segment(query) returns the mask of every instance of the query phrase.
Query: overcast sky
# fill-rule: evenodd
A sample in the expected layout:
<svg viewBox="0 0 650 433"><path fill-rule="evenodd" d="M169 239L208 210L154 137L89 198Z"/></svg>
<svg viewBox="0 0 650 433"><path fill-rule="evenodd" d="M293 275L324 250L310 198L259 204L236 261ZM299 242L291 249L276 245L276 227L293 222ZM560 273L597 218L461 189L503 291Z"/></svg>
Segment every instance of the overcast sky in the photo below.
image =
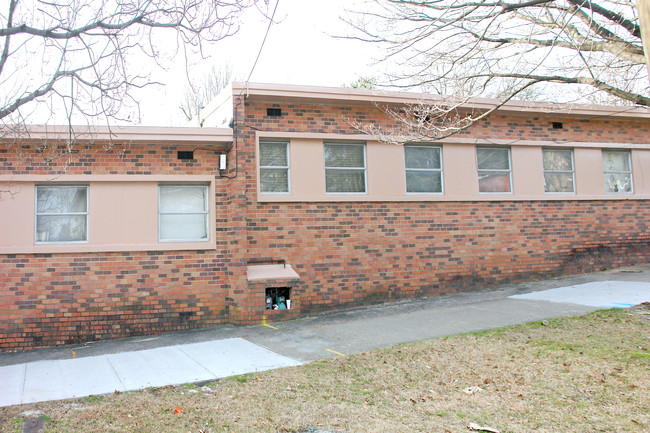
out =
<svg viewBox="0 0 650 433"><path fill-rule="evenodd" d="M380 53L374 46L358 41L331 37L352 34L352 29L339 18L346 15L346 9L363 8L363 0L280 0L276 16L258 62L251 77L250 82L328 86L338 87L353 82L359 77L380 76L380 67L373 65L373 60L379 57ZM242 19L241 31L236 35L221 41L212 48L211 58L204 60L195 59L189 67L189 74L191 78L199 77L213 65L231 64L237 76L244 81L250 72L263 40L269 22L258 10L252 9L246 12ZM166 73L158 73L154 78L167 84L163 88L149 89L141 95L141 125L184 125L186 120L178 108L188 77L184 62L176 62ZM269 6L272 12L276 0L271 0Z"/></svg>

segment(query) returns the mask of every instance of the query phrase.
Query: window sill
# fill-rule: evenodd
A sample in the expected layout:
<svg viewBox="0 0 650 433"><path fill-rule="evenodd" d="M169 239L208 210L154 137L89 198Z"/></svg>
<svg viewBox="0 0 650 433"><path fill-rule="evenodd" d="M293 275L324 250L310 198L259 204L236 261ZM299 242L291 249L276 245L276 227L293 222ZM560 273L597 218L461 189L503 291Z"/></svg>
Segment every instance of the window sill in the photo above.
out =
<svg viewBox="0 0 650 433"><path fill-rule="evenodd" d="M43 254L86 253L115 252L163 251L197 250L212 250L216 249L216 242L212 241L208 242L171 242L148 244L76 244L40 244L25 246L0 246L0 254Z"/></svg>
<svg viewBox="0 0 650 433"><path fill-rule="evenodd" d="M290 195L257 195L257 201L261 203L272 203L291 202L295 203L306 202L426 202L441 202L506 201L583 201L604 200L608 201L617 200L650 200L650 194L621 193L599 194L557 193L524 194L510 193L444 194L409 193L401 195L375 195L369 194L361 195L353 194L345 195L341 194L305 195L294 194Z"/></svg>

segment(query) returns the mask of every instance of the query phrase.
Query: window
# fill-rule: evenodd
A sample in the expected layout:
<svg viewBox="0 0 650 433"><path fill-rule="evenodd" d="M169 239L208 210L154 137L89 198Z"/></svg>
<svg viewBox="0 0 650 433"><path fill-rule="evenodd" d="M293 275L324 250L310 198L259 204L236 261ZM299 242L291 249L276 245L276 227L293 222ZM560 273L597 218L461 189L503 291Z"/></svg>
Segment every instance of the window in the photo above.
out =
<svg viewBox="0 0 650 433"><path fill-rule="evenodd" d="M442 177L441 148L428 146L404 146L405 156L406 182L406 189L408 193L442 193Z"/></svg>
<svg viewBox="0 0 650 433"><path fill-rule="evenodd" d="M58 242L86 242L88 238L88 186L70 185L59 185L55 186L36 186L36 218L35 239L37 243Z"/></svg>
<svg viewBox="0 0 650 433"><path fill-rule="evenodd" d="M159 185L159 241L208 241L208 218L209 214L208 207L208 187L204 185Z"/></svg>
<svg viewBox="0 0 650 433"><path fill-rule="evenodd" d="M632 192L632 176L630 158L630 153L627 151L618 151L602 150L605 187L606 192L611 193L628 193Z"/></svg>
<svg viewBox="0 0 650 433"><path fill-rule="evenodd" d="M493 148L479 147L477 150L477 162L479 185L479 192L486 193L490 193L511 192L510 150L507 148Z"/></svg>
<svg viewBox="0 0 650 433"><path fill-rule="evenodd" d="M545 192L549 193L568 192L574 192L574 179L573 154L573 150L543 149L544 184Z"/></svg>
<svg viewBox="0 0 650 433"><path fill-rule="evenodd" d="M325 165L326 193L366 193L366 177L365 144L348 144L324 143Z"/></svg>
<svg viewBox="0 0 650 433"><path fill-rule="evenodd" d="M266 141L260 143L260 191L263 193L289 193L289 165L288 144L286 141L280 142L274 142Z"/></svg>

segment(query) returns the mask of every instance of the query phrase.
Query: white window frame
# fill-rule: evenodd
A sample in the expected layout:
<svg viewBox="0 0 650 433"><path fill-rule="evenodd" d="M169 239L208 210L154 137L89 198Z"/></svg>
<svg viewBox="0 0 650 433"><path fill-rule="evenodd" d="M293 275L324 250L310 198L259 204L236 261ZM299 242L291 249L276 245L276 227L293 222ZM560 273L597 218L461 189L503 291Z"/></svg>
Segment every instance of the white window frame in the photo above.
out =
<svg viewBox="0 0 650 433"><path fill-rule="evenodd" d="M210 186L205 184L179 183L160 183L158 186L158 240L160 243L177 242L209 242L211 237L210 228ZM160 206L161 202L161 190L166 187L193 187L205 189L205 211L197 212L161 212ZM188 239L184 238L164 239L161 236L161 215L205 215L206 233L206 238L202 239Z"/></svg>
<svg viewBox="0 0 650 433"><path fill-rule="evenodd" d="M37 184L35 189L34 216L34 240L35 244L84 244L89 242L89 209L90 201L89 186L84 184ZM38 240L38 220L39 216L81 216L85 216L85 239L77 241L42 241ZM86 212L76 212L54 213L38 212L38 192L39 188L55 189L70 188L72 187L77 188L82 188L86 190Z"/></svg>
<svg viewBox="0 0 650 433"><path fill-rule="evenodd" d="M634 191L634 183L632 169L631 151L626 149L601 149L603 160L606 153L622 153L627 154L628 161L629 171L606 171L603 165L603 180L605 184L606 194L632 194ZM630 191L608 191L606 187L607 185L607 178L608 174L629 174L630 180Z"/></svg>
<svg viewBox="0 0 650 433"><path fill-rule="evenodd" d="M511 150L509 147L487 146L477 146L475 151L476 165L478 181L478 185L479 194L512 194L513 192L512 165ZM479 149L483 149L487 150L491 149L500 150L506 150L508 158L508 169L482 169L478 167L478 153ZM494 172L505 173L507 170L509 177L509 183L510 191L480 191L480 179L479 172Z"/></svg>
<svg viewBox="0 0 650 433"><path fill-rule="evenodd" d="M573 189L570 191L546 191L546 182L544 176L544 188L545 194L575 194L576 190L575 179L575 172L574 153L573 149L543 148L543 154L547 152L570 152L571 162L571 170L550 170L543 166L543 174L549 173L556 174L562 174L571 173ZM542 161L544 164L544 157Z"/></svg>
<svg viewBox="0 0 650 433"><path fill-rule="evenodd" d="M347 142L325 141L323 146L325 193L332 195L357 195L368 194L367 164L366 143L362 142ZM364 187L364 191L357 192L353 191L349 192L331 192L327 191L327 176L328 170L363 171ZM328 167L325 156L325 148L328 146L360 146L363 150L363 167Z"/></svg>
<svg viewBox="0 0 650 433"><path fill-rule="evenodd" d="M405 169L405 174L406 184L405 186L407 194L444 194L443 158L442 147L440 146L422 145L413 144L409 145L404 145ZM410 168L406 166L406 153L408 148L426 148L437 149L439 153L440 167L438 168ZM440 174L441 191L410 192L408 190L408 177L407 175L409 171L416 171L438 173Z"/></svg>
<svg viewBox="0 0 650 433"><path fill-rule="evenodd" d="M287 195L291 194L291 177L290 148L290 144L288 140L272 140L264 139L259 141L259 171L260 169L259 177L259 184L260 194L267 195L273 195L280 194ZM278 192L270 191L263 191L262 186L262 171L266 169L271 169L275 170L284 169L287 173L287 191ZM265 144L286 144L286 166L263 166L261 159L261 147Z"/></svg>

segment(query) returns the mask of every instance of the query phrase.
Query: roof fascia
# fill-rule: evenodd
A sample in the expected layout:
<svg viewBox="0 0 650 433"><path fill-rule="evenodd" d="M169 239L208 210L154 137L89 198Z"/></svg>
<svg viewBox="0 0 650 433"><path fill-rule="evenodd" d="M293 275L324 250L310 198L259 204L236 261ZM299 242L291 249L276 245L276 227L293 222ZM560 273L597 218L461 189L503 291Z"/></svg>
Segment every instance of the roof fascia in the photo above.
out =
<svg viewBox="0 0 650 433"><path fill-rule="evenodd" d="M94 143L153 143L176 144L187 144L227 148L233 142L233 131L229 128L172 127L115 126L108 127L102 126L72 126L50 125L46 126L28 125L27 127L18 129L14 132L3 134L0 141L5 142L29 142L56 141L67 142L71 139L77 142Z"/></svg>
<svg viewBox="0 0 650 433"><path fill-rule="evenodd" d="M464 111L486 111L499 104L499 100L487 98L475 98L464 100L453 100L436 95L407 92L395 92L359 89L289 85L250 83L238 83L232 85L233 94L243 92L248 98L252 97L264 101L277 103L279 99L294 102L339 104L344 102L348 105L385 105L394 106L414 104L435 104L458 105L458 109ZM650 120L650 109L643 107L637 107L572 104L559 104L510 100L496 111L502 114L535 115L549 117L566 116L582 118L605 117L609 118Z"/></svg>

